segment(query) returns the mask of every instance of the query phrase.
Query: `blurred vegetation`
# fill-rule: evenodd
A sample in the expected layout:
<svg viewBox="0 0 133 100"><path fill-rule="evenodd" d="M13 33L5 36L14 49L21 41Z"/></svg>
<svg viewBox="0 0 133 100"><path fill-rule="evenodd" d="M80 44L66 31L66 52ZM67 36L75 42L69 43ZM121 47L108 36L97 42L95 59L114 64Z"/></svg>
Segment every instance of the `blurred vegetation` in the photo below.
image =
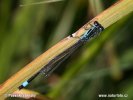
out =
<svg viewBox="0 0 133 100"><path fill-rule="evenodd" d="M133 100L132 91L133 93L133 78L132 80L133 72L133 44L132 46L133 40L133 12L131 14L122 19L107 29L99 36L82 47L75 53L64 62L60 66L47 80L44 80L44 76L42 75L36 78L27 88L31 90L37 91L43 94L55 99L68 100L100 100L106 98L99 98L98 95L101 94L128 94L128 98L107 98L113 100ZM17 1L13 0L9 1L5 0L1 0L0 3L0 80L1 84L5 81L12 75L22 68L27 64L49 48L55 44L66 36L73 33L92 18L117 1L118 0L65 0L58 2L20 7L20 4L26 4L34 2L39 2L43 0L23 0Z"/></svg>

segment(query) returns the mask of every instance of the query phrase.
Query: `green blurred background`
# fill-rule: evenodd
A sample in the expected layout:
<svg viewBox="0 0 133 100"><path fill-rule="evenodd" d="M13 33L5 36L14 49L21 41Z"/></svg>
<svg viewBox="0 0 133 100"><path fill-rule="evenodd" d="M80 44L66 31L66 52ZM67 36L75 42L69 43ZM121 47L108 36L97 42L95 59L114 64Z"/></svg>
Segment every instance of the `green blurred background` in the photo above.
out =
<svg viewBox="0 0 133 100"><path fill-rule="evenodd" d="M54 99L63 100L103 100L107 99L112 100L133 100L133 77L133 44L133 13L131 13L114 24L104 31L101 35L97 37L80 48L71 56L64 62L54 72L49 78L45 80L43 75L38 76L30 85L26 88L30 90L36 91L44 95L46 95ZM118 0L63 0L59 2L47 3L43 3L38 5L22 6L19 5L24 4L30 4L34 2L42 2L42 0L0 0L0 82L1 84L31 61L44 52L49 48L65 37L73 33L91 19L100 13L111 5ZM99 98L99 94L128 94L128 98Z"/></svg>

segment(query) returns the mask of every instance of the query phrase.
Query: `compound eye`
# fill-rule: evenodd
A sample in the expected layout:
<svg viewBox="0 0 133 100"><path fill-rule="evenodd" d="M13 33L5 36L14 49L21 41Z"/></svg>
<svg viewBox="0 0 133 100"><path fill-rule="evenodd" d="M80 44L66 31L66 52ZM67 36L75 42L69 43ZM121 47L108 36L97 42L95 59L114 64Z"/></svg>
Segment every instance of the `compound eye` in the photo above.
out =
<svg viewBox="0 0 133 100"><path fill-rule="evenodd" d="M98 26L99 25L97 21L95 21L94 24L96 26Z"/></svg>

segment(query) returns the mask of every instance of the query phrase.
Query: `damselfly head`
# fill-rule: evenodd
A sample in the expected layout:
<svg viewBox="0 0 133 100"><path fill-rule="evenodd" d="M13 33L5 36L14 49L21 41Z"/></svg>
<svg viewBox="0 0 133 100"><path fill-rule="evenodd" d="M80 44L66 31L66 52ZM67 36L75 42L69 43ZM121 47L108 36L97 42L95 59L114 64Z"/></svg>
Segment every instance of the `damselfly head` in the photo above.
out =
<svg viewBox="0 0 133 100"><path fill-rule="evenodd" d="M94 24L101 33L104 29L104 28L101 24L96 21L95 20Z"/></svg>

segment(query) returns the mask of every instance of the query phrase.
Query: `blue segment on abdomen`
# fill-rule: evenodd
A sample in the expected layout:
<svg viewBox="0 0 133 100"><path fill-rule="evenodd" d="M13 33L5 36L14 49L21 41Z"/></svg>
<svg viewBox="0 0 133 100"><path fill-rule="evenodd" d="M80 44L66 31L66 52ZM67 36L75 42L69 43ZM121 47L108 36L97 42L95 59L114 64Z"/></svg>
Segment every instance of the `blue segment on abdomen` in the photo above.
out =
<svg viewBox="0 0 133 100"><path fill-rule="evenodd" d="M25 87L29 84L26 80L22 85Z"/></svg>

